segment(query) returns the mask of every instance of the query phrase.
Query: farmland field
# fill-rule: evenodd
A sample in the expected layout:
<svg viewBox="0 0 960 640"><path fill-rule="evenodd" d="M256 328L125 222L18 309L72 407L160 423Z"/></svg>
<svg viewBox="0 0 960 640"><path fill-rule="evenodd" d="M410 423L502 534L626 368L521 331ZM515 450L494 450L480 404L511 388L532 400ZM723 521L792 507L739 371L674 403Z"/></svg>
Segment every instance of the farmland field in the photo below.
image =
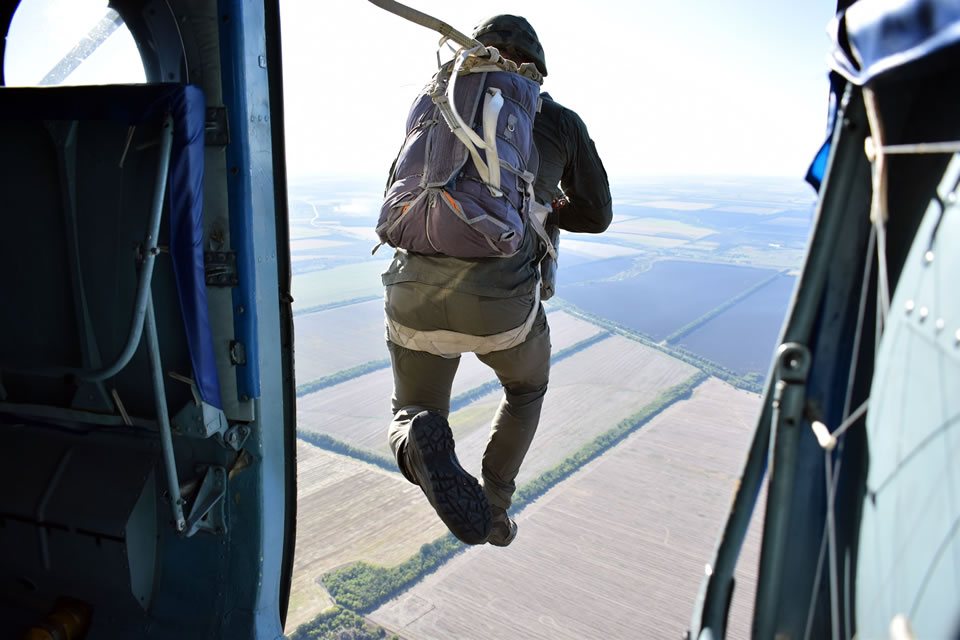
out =
<svg viewBox="0 0 960 640"><path fill-rule="evenodd" d="M548 318L551 337L552 351L555 355L559 351L596 334L602 330L593 324L562 311L548 313Z"/></svg>
<svg viewBox="0 0 960 640"><path fill-rule="evenodd" d="M783 211L783 209L779 207L773 207L734 205L729 205L725 206L719 206L714 209L715 211L739 213L744 213L762 216L770 215L779 213Z"/></svg>
<svg viewBox="0 0 960 640"><path fill-rule="evenodd" d="M307 314L298 315L295 319L296 336L295 347L295 361L297 382L303 383L373 360L389 358L385 342L382 298L365 302Z"/></svg>
<svg viewBox="0 0 960 640"><path fill-rule="evenodd" d="M561 252L561 266L557 272L557 287L558 295L562 297L566 292L566 286L574 284L609 279L614 277L623 272L633 269L637 263L644 259L630 256L621 256L585 262L571 266L563 262L563 255Z"/></svg>
<svg viewBox="0 0 960 640"><path fill-rule="evenodd" d="M587 285L566 285L559 295L586 311L614 321L659 340L770 275L771 270L722 264L674 260L663 260L655 263L651 269L633 277L613 282L594 282Z"/></svg>
<svg viewBox="0 0 960 640"><path fill-rule="evenodd" d="M768 370L779 333L795 283L796 277L783 275L739 302L680 340L682 346L739 374L750 372L765 374Z"/></svg>
<svg viewBox="0 0 960 640"><path fill-rule="evenodd" d="M291 597L286 628L288 633L333 604L326 591L318 581L322 574L336 567L355 560L390 566L400 563L416 552L422 544L433 540L446 531L417 486L408 483L400 474L393 474L343 456L325 451L298 440L298 510L296 550Z"/></svg>
<svg viewBox="0 0 960 640"><path fill-rule="evenodd" d="M560 241L560 248L563 253L570 252L593 257L599 259L628 255L635 255L639 253L638 249L601 242L580 240L575 238L574 234L562 234Z"/></svg>
<svg viewBox="0 0 960 640"><path fill-rule="evenodd" d="M764 267L779 268L802 267L805 250L802 246L790 247L781 247L746 245L739 245L728 250L728 255L745 263Z"/></svg>
<svg viewBox="0 0 960 640"><path fill-rule="evenodd" d="M328 434L337 439L382 454L390 455L387 443L387 430L392 415L390 402L393 386L392 369L386 368L298 398L297 402L298 428Z"/></svg>
<svg viewBox="0 0 960 640"><path fill-rule="evenodd" d="M340 440L383 454L389 452L386 441L386 435L391 413L390 399L393 387L392 371L388 368L358 377L304 396L298 399L298 426L305 430L328 434ZM555 352L598 333L600 328L560 311L549 314L551 337ZM453 396L496 378L491 369L477 360L472 354L466 354L462 359L453 387ZM367 358L356 363L389 356L383 341L382 324L379 332L370 338L382 355ZM303 334L300 323L302 319L314 315L324 315L339 309L296 317L298 336ZM305 383L309 378L299 376L301 353L297 347L298 380ZM337 343L338 337L328 335L325 340ZM383 304L377 300L363 305ZM317 347L317 353L323 353L325 348ZM494 393L499 403L499 389ZM488 424L492 413L484 419Z"/></svg>
<svg viewBox="0 0 960 640"><path fill-rule="evenodd" d="M746 450L760 399L712 378L698 386L691 399L681 400L519 512L520 537L509 549L475 548L452 558L405 593L369 616L408 640L491 638L678 638L687 627L705 563L710 560ZM554 354L604 329L559 309L563 302L660 340L777 272L800 267L814 200L807 185L774 180L700 179L668 182L658 179L614 186L614 222L605 234L561 234L557 304L547 301ZM384 342L381 275L393 252L384 246L371 258L382 180L363 182L318 181L290 188L290 237L293 250L297 379L301 384L363 363L390 357ZM332 603L318 580L324 572L357 560L394 567L446 532L419 489L394 473L300 442L299 451L299 528L288 632ZM517 482L522 486L696 371L691 366L622 336L611 335L554 364L538 432ZM676 344L739 373L765 372L795 276L783 275L676 339ZM298 426L387 457L392 373L388 367L298 398ZM478 475L491 421L503 393L497 388L457 410L450 418L462 464ZM729 638L747 638L759 533L753 529L743 550L747 561L738 571ZM468 353L461 360L453 388L454 396L495 380L493 372ZM305 314L305 309L346 301L354 304Z"/></svg>
<svg viewBox="0 0 960 640"><path fill-rule="evenodd" d="M407 637L425 640L455 638L462 640L513 637L529 639L636 638L679 638L687 627L705 565L709 560L733 491L759 405L759 398L710 379L695 390L691 399L673 405L626 440L557 486L518 515L519 537L509 549L478 547L459 555L411 589L370 614L371 620ZM745 544L732 612L728 638L749 638L748 615L752 600L758 539L755 525Z"/></svg>
<svg viewBox="0 0 960 640"><path fill-rule="evenodd" d="M380 275L389 266L390 258L385 258L355 263L312 272L295 275L292 280L292 294L294 298L293 309L297 310L334 302L375 295L382 295L383 287Z"/></svg>
<svg viewBox="0 0 960 640"><path fill-rule="evenodd" d="M290 241L291 252L303 252L310 251L310 252L339 247L350 244L343 240L336 240L320 237L308 237L310 238L294 239Z"/></svg>
<svg viewBox="0 0 960 640"><path fill-rule="evenodd" d="M551 370L550 384L544 403L537 433L517 480L518 487L554 466L595 437L615 426L621 420L650 403L659 393L685 380L696 372L694 368L661 352L619 336L612 336L556 364ZM457 451L464 468L476 475L480 472L480 461L489 436L489 423L500 399L499 391L487 395L452 416L451 421L457 435Z"/></svg>
<svg viewBox="0 0 960 640"><path fill-rule="evenodd" d="M634 247L648 249L671 249L679 247L685 244L688 240L680 238L648 235L614 231L616 230L612 230L605 233L605 237L609 239L617 240Z"/></svg>
<svg viewBox="0 0 960 640"><path fill-rule="evenodd" d="M612 224L609 230L618 233L626 233L648 235L666 234L675 237L687 239L699 239L714 232L711 229L689 225L679 221L656 218L634 218L623 222Z"/></svg>
<svg viewBox="0 0 960 640"><path fill-rule="evenodd" d="M692 202L672 200L654 200L650 201L635 201L630 204L640 207L647 207L657 209L665 209L683 211L690 211L708 209L714 206L713 204L698 202Z"/></svg>
<svg viewBox="0 0 960 640"><path fill-rule="evenodd" d="M595 325L575 317L563 311L555 311L548 314L551 338L552 350L554 354L563 349L598 333L603 330ZM477 359L474 354L467 353L462 355L461 360L453 386L452 396L465 392L489 381L494 381L496 377L492 370Z"/></svg>
<svg viewBox="0 0 960 640"><path fill-rule="evenodd" d="M541 418L538 436L522 470L519 482L527 481L562 460L565 456L647 404L660 392L688 378L695 370L690 366L663 353L622 337L614 336L589 347L554 366ZM301 429L328 434L337 439L380 454L389 455L386 435L390 417L390 398L392 390L392 371L386 368L298 398L298 424ZM479 461L489 435L489 425L503 392L497 389L453 414L450 418L463 465L473 473L479 472ZM489 370L472 356L467 356L461 366L476 385L495 378ZM454 394L460 392L455 382Z"/></svg>

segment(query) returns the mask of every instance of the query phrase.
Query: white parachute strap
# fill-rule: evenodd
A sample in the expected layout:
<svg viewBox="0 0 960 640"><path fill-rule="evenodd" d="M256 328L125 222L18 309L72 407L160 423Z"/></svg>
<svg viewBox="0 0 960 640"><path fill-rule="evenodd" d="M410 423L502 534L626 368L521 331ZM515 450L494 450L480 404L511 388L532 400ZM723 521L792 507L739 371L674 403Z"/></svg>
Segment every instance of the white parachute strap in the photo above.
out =
<svg viewBox="0 0 960 640"><path fill-rule="evenodd" d="M884 147L884 133L875 93L866 86L863 90L864 103L871 134L865 141L865 152L873 167L872 176L872 195L870 217L876 231L876 243L878 263L878 291L879 319L878 334L882 333L890 307L890 294L888 268L886 254L886 224L888 219L887 198L887 174L886 151Z"/></svg>
<svg viewBox="0 0 960 640"><path fill-rule="evenodd" d="M536 201L532 185L533 176L527 171L524 180L528 176L532 177L527 182L527 200L529 203L529 220L532 227L540 239L544 242L547 253L555 260L559 259L549 235L544 226L547 215L551 212L550 208Z"/></svg>
<svg viewBox="0 0 960 640"><path fill-rule="evenodd" d="M388 338L393 343L408 349L426 352L446 358L455 358L466 352L471 352L482 355L496 351L506 350L524 342L530 334L540 309L540 297L539 272L537 272L537 282L533 289L534 298L531 309L523 323L517 327L494 335L476 336L448 330L419 330L407 327L394 320L387 313L385 321Z"/></svg>
<svg viewBox="0 0 960 640"><path fill-rule="evenodd" d="M503 195L500 189L500 162L496 143L497 125L500 111L505 103L500 89L491 87L485 92L483 112L483 129L488 169L488 187L495 198Z"/></svg>
<svg viewBox="0 0 960 640"><path fill-rule="evenodd" d="M482 119L485 139L476 134L466 123L456 109L454 100L456 80L466 60L477 51L478 47L460 51L444 94L433 95L433 100L451 131L466 147L481 179L487 186L494 198L504 195L500 189L500 170L491 171L490 167L499 167L499 159L496 149L496 123L504 101L499 89L490 88L485 95ZM488 164L484 162L479 153L479 149L484 149L487 153ZM486 50L482 45L478 48Z"/></svg>

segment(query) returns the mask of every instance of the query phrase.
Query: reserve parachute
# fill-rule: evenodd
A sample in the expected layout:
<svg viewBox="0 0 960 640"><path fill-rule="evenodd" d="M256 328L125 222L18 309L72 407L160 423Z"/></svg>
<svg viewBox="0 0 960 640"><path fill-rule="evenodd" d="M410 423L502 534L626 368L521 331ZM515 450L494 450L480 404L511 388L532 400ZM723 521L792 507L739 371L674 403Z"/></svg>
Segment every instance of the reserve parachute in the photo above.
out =
<svg viewBox="0 0 960 640"><path fill-rule="evenodd" d="M536 176L538 158L533 139L533 121L538 110L541 75L531 62L520 65L502 57L495 47L487 47L436 19L389 0L370 0L374 4L444 34L441 46L449 39L461 46L454 59L444 64L415 101L408 115L405 140L392 168L376 230L381 244L427 255L439 254L461 258L507 257L518 251L528 222L543 238L542 216L530 215L535 203L532 186Z"/></svg>

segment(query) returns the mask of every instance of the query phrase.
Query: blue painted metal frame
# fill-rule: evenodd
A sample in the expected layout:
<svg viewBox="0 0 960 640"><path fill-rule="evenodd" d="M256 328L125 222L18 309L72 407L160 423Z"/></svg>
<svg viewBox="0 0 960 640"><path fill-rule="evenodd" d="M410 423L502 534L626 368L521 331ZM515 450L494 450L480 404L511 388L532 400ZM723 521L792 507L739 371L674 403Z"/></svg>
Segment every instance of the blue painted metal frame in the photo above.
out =
<svg viewBox="0 0 960 640"><path fill-rule="evenodd" d="M237 339L246 346L246 364L238 367L238 394L254 400L254 419L245 449L254 459L254 465L230 480L230 494L242 496L243 505L228 500L231 545L230 560L224 582L226 589L225 615L219 628L219 638L282 638L280 604L284 568L286 535L295 525L286 509L288 492L295 492L288 473L295 457L287 448L285 429L294 427L284 421L284 385L280 311L277 225L286 222L285 214L279 222L274 194L275 166L274 129L271 123L270 74L280 74L280 68L267 65L265 3L252 0L219 0L223 92L232 138L226 151L231 243L238 256L239 285L234 292L234 320Z"/></svg>
<svg viewBox="0 0 960 640"><path fill-rule="evenodd" d="M228 197L230 205L230 243L237 255L238 285L233 292L233 305L235 337L244 347L246 359L244 364L237 364L237 381L239 400L245 400L260 397L259 347L257 340L256 265L254 243L252 193L253 189L253 168L251 160L249 107L248 102L248 61L247 40L250 28L244 6L253 4L235 0L221 0L219 3L223 97L227 112L231 141L226 150L228 173ZM257 8L262 12L262 4Z"/></svg>

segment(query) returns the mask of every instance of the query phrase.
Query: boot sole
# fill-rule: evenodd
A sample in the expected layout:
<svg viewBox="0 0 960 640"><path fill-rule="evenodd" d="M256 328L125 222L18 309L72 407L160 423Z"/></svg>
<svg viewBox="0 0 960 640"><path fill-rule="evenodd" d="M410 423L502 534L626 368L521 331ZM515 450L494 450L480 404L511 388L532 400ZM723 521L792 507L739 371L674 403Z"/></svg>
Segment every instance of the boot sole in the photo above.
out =
<svg viewBox="0 0 960 640"><path fill-rule="evenodd" d="M486 541L492 527L490 511L486 497L478 481L463 469L457 460L452 432L446 420L440 415L424 412L412 419L407 444L407 455L412 467L411 471L417 476L422 490L442 521L457 538L468 544L481 544Z"/></svg>

